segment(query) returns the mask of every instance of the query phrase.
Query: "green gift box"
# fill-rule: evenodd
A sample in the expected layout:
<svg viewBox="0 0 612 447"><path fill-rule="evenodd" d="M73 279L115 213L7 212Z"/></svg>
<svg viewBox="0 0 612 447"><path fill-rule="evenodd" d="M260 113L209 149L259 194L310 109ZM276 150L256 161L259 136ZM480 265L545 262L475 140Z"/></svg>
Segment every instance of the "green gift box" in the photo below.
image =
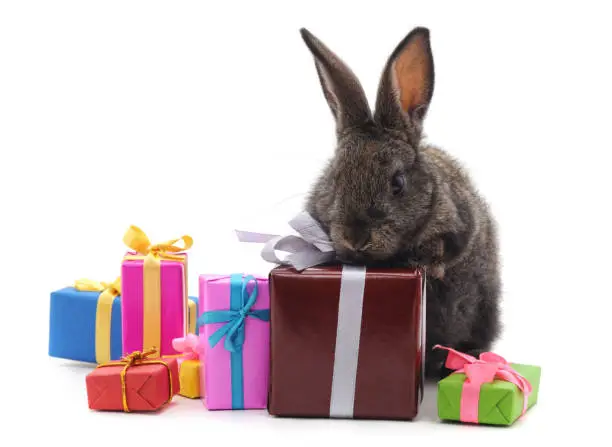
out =
<svg viewBox="0 0 612 447"><path fill-rule="evenodd" d="M524 393L516 384L501 377L505 375L517 377L520 382L526 380L531 387L531 392L528 396L525 411L537 403L541 371L539 366L510 363L506 363L501 369L507 372L495 373L495 366L504 363L493 363L484 366L496 377L479 385L479 390L467 389L471 386L466 384L468 377L463 369L483 366L485 362L455 351L451 351L447 360L447 368L461 371L452 374L438 382L438 395L437 399L438 415L441 420L461 421L489 425L498 425L507 426L511 425L523 414L524 402ZM470 417L470 405L465 402L469 397L463 393L477 393L472 402L472 417ZM469 359L462 365L458 364L458 355L463 359ZM475 412L477 404L477 422ZM507 371L513 371L512 375Z"/></svg>

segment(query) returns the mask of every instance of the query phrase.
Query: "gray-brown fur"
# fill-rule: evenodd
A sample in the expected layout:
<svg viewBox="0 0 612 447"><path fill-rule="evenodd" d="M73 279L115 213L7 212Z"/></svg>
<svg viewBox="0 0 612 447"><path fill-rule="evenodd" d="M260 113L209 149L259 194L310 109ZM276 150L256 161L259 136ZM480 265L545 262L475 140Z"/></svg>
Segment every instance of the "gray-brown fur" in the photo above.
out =
<svg viewBox="0 0 612 447"><path fill-rule="evenodd" d="M368 265L419 266L427 270L427 377L436 378L449 373L443 367L445 354L431 349L436 343L474 354L489 349L499 332L500 279L495 225L487 206L458 162L442 150L422 143L422 123L433 93L434 79L433 62L427 29L417 27L396 48L383 71L374 114L370 110L359 81L344 63L307 30L302 30L302 36L313 54L318 75L327 101L337 124L337 147L334 155L313 187L306 205L307 209L328 232L341 261Z"/></svg>

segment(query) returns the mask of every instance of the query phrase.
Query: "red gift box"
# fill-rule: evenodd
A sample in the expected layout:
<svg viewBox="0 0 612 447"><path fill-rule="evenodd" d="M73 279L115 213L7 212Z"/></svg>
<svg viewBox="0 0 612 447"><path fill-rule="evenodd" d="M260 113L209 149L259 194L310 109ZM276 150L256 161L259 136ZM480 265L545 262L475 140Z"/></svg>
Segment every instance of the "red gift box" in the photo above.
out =
<svg viewBox="0 0 612 447"><path fill-rule="evenodd" d="M146 358L157 353L153 350L145 353L135 352L118 361L110 362L100 365L86 377L86 382L89 408L97 410L109 410L130 412L135 411L153 411L157 410L172 400L173 396L179 392L179 374L177 358L153 359Z"/></svg>

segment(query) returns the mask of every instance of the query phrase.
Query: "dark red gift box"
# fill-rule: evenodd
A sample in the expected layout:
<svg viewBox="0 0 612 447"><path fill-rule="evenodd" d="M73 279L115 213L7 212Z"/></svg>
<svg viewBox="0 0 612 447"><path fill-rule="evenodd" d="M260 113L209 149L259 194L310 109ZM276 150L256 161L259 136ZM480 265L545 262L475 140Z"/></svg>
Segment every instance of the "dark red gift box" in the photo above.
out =
<svg viewBox="0 0 612 447"><path fill-rule="evenodd" d="M106 363L99 366L86 377L86 381L89 409L133 412L131 411L153 411L157 410L172 400L173 396L178 393L180 388L178 363L176 358L147 358L152 352L143 354L136 352L119 361Z"/></svg>
<svg viewBox="0 0 612 447"><path fill-rule="evenodd" d="M410 420L416 417L422 396L425 322L424 276L419 270L403 269L369 269L346 266L312 267L300 272L290 267L277 267L270 272L271 316L271 366L269 411L272 415L294 417L330 417L364 419Z"/></svg>

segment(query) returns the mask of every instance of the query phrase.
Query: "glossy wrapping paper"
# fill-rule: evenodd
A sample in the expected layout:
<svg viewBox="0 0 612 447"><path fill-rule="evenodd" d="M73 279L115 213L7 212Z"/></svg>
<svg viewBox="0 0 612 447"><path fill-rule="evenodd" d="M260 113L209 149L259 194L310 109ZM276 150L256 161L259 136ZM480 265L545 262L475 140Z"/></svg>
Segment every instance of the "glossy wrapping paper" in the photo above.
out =
<svg viewBox="0 0 612 447"><path fill-rule="evenodd" d="M171 355L179 353L172 347L172 339L183 337L187 334L188 317L187 286L186 278L187 272L187 254L182 254L184 262L160 259L160 302L161 308L160 319L157 323L160 327L160 346L155 346L159 351L160 355ZM144 261L140 259L130 259L130 255L136 255L130 252L122 262L122 308L123 352L143 351L154 346L143 346L144 320L147 316L144 307Z"/></svg>
<svg viewBox="0 0 612 447"><path fill-rule="evenodd" d="M243 409L266 409L269 379L270 323L256 318L246 317L244 325L244 343L241 347L243 392ZM206 408L210 410L223 410L238 409L233 407L233 374L237 373L232 371L232 354L225 348L223 340L211 348L209 338L226 323L202 324L199 329L200 337L200 345L204 347L204 364L201 371L201 388ZM200 275L200 313L230 310L230 276L214 275ZM262 310L269 309L270 303L268 278L255 276L257 283L257 299L251 310ZM254 287L249 283L247 289L250 293Z"/></svg>
<svg viewBox="0 0 612 447"><path fill-rule="evenodd" d="M92 363L96 363L96 321L97 305L101 292L77 290L73 287L67 287L50 293L49 356ZM122 355L121 298L117 296L113 301L112 305L110 331L110 360L118 360Z"/></svg>
<svg viewBox="0 0 612 447"><path fill-rule="evenodd" d="M403 269L363 269L357 283L362 288L352 286L350 267L334 266L308 268L301 272L289 267L277 267L270 272L271 314L271 368L269 410L271 415L295 417L332 417L366 419L410 420L417 416L422 395L425 330L424 277L419 270ZM346 349L354 351L354 365L345 353ZM342 341L342 351L338 345L342 331L346 333Z"/></svg>

